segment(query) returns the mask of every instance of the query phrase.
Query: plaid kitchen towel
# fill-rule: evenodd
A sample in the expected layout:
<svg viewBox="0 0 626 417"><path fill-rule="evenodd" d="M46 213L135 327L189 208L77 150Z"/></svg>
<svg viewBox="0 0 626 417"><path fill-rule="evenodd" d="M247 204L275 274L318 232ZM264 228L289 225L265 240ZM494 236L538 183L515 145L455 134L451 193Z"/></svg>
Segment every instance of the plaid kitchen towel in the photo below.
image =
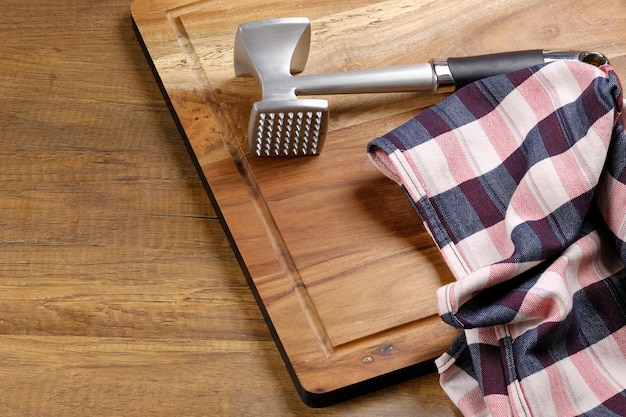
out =
<svg viewBox="0 0 626 417"><path fill-rule="evenodd" d="M624 101L619 80L609 65L598 68L579 62L559 61L472 83L391 132L369 143L369 155L380 170L403 187L457 279L436 292L441 319L463 331L453 345L436 361L443 389L466 416L626 416L626 138L621 110Z"/></svg>

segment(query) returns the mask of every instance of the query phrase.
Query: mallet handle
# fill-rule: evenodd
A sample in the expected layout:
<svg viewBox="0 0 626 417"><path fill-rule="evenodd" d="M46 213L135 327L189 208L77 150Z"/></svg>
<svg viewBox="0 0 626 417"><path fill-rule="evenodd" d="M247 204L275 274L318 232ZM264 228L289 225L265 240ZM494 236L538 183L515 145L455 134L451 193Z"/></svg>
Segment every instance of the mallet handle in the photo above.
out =
<svg viewBox="0 0 626 417"><path fill-rule="evenodd" d="M601 65L609 62L604 55L594 52L558 51L528 50L457 58L450 58L446 61L433 61L427 63L404 66L312 75L295 76L291 78L292 88L296 95L313 95L361 93L402 92L428 92L437 93L453 91L474 81L494 75L510 72L560 59L577 60L595 65Z"/></svg>

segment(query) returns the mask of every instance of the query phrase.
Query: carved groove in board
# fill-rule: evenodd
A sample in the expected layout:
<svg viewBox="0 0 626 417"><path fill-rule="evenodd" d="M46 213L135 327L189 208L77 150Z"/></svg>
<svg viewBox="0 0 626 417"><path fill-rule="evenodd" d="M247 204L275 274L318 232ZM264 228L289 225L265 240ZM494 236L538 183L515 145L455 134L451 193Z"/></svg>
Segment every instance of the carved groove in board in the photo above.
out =
<svg viewBox="0 0 626 417"><path fill-rule="evenodd" d="M302 313L305 317L323 355L328 358L333 352L333 346L327 331L317 310L277 224L261 192L232 128L228 123L221 105L202 66L201 61L184 26L181 17L186 14L187 6L183 6L166 11L166 18L177 39L182 52L193 75L203 98L204 103L212 114L214 121L218 126L221 139L228 150L247 189L256 210L259 214L270 240L276 256L281 265ZM196 11L202 3L194 3L190 6L190 11Z"/></svg>

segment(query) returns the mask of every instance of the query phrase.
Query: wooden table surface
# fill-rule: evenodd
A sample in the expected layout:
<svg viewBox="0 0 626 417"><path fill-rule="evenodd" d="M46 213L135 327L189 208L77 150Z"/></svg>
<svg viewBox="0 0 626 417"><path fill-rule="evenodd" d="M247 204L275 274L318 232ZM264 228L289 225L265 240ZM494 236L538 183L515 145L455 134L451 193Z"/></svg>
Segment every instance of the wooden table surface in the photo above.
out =
<svg viewBox="0 0 626 417"><path fill-rule="evenodd" d="M431 374L323 409L310 409L300 401L216 215L211 206L133 32L129 0L76 1L72 0L4 0L0 25L0 208L2 215L0 234L0 416L348 416L459 415L439 386L437 375Z"/></svg>

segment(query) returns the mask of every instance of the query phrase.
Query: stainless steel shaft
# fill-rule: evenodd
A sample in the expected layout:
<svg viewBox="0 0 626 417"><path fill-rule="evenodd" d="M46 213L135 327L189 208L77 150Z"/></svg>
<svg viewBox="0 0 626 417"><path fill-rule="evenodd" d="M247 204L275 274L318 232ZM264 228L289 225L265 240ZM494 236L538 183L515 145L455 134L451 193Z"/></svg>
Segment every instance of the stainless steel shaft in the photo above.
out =
<svg viewBox="0 0 626 417"><path fill-rule="evenodd" d="M266 91L271 96L273 91L288 92L298 95L316 95L362 93L409 92L413 91L422 92L435 92L437 84L437 79L430 63L413 65L365 70L350 71L313 75L301 75L292 77L288 80L281 80L280 85L267 86Z"/></svg>

